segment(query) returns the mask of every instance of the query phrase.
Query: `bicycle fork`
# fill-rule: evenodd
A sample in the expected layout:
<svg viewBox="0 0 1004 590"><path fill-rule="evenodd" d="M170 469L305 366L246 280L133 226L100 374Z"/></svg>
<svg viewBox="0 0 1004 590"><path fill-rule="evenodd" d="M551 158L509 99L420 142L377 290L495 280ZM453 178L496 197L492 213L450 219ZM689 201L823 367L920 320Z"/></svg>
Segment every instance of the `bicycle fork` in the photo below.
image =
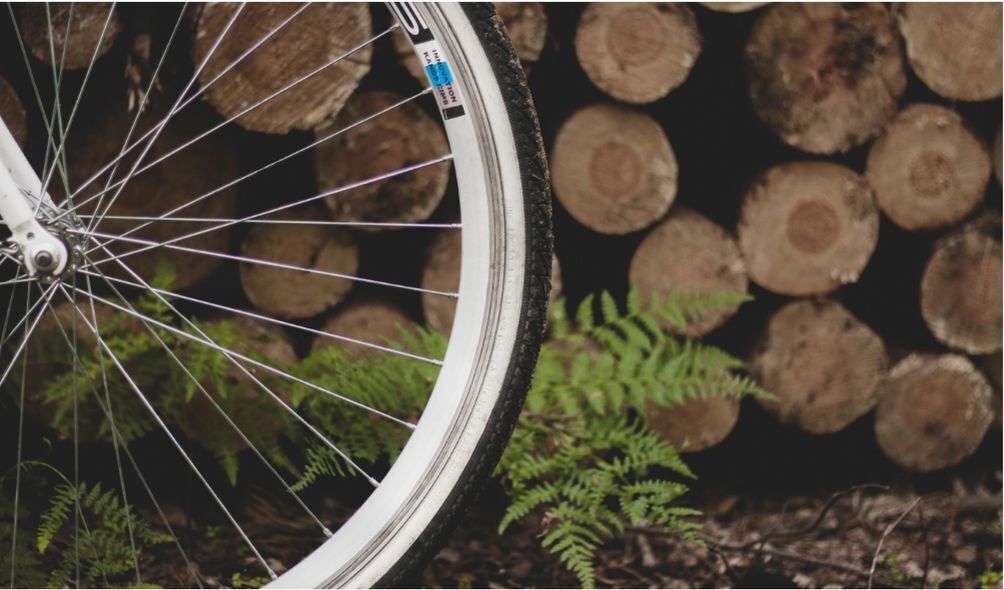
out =
<svg viewBox="0 0 1004 590"><path fill-rule="evenodd" d="M36 214L44 209L47 215L56 216L59 212L47 192L43 193L42 183L21 150L4 122L0 116L0 217L12 234L2 252L23 264L29 276L50 280L60 275L70 267L71 258L67 244L52 231L55 226L48 227L36 218Z"/></svg>

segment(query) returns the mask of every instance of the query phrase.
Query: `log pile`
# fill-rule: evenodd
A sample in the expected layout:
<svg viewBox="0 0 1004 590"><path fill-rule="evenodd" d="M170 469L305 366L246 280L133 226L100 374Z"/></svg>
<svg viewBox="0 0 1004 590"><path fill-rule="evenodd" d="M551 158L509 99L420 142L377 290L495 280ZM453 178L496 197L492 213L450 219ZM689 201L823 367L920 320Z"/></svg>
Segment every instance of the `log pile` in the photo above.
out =
<svg viewBox="0 0 1004 590"><path fill-rule="evenodd" d="M1001 5L776 4L710 1L698 4L595 4L584 7L499 3L540 112L553 183L557 243L552 300L565 293L573 306L589 292L637 287L645 299L656 293L750 293L755 303L707 313L676 333L706 340L748 360L750 374L777 398L761 404L712 397L669 410L651 406L647 418L667 439L693 453L719 445L750 414L778 423L777 431L836 436L866 422L872 447L906 470L933 471L955 466L1000 432L1001 312ZM131 266L143 280L152 278L163 260L176 270L174 288L219 292L254 313L309 326L311 335L273 354L278 364L326 346L344 346L354 355L376 354L409 325L450 332L460 278L461 232L401 226L456 223L459 213L451 162L441 162L401 176L381 177L384 172L419 164L450 150L434 108L408 101L427 78L400 30L365 46L387 20L366 6L310 5L231 69L243 49L294 15L299 5L251 4L235 16L234 4L214 4L192 12L187 51L176 52L144 108L137 135L149 129L172 106L175 69L196 73L202 97L162 132L144 162L158 158L200 131L233 118L226 131L208 136L126 184L101 228L115 235L138 225L129 215L167 212L198 193L210 196L178 214L191 218L229 218L281 208L260 223L185 236L207 226L195 220L147 226L132 237L160 241L179 238L178 249L136 254ZM56 52L71 69L98 41L98 64L120 80L124 53L146 32L128 21L130 11L96 4L49 7L56 20ZM77 132L70 135L71 185L79 185L119 152L130 121L105 116L126 93L82 106ZM0 115L23 146L45 143L29 85L0 66ZM26 5L15 10L36 66L53 63L43 7ZM261 183L227 184L294 148L306 153L264 173ZM110 179L103 175L80 195L96 195ZM388 283L415 285L425 292L387 290ZM124 158L115 180L135 163L134 154ZM385 80L370 72L379 63L392 71ZM138 244L110 243L111 251L133 250ZM108 274L135 279L106 264ZM250 335L264 328L242 323Z"/></svg>

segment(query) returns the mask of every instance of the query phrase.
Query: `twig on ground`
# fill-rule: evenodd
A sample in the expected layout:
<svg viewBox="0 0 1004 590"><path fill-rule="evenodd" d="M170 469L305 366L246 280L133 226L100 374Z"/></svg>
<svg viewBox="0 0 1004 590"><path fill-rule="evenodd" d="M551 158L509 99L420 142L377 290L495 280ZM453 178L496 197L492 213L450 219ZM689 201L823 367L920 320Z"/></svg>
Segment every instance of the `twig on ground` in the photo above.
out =
<svg viewBox="0 0 1004 590"><path fill-rule="evenodd" d="M868 573L868 584L867 588L871 589L873 585L874 576L881 550L886 539L913 509L922 501L923 497L918 497L913 500L896 520L886 527L879 540L874 553L870 569Z"/></svg>

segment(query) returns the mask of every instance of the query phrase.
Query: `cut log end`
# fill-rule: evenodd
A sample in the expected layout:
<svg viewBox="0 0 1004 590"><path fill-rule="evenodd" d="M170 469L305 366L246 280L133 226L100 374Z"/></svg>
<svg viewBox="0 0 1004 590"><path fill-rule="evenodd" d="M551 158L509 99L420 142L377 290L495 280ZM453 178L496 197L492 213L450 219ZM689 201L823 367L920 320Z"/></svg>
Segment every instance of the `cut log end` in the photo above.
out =
<svg viewBox="0 0 1004 590"><path fill-rule="evenodd" d="M241 251L244 257L346 276L355 276L358 270L359 258L358 249L349 233L329 226L294 224L271 224L255 227L246 237ZM277 317L288 318L304 318L314 316L339 303L352 287L352 281L348 278L288 269L247 262L240 265L241 282L248 299L258 308ZM321 220L324 216L312 209L299 211L292 219Z"/></svg>
<svg viewBox="0 0 1004 590"><path fill-rule="evenodd" d="M745 196L737 229L739 245L746 263L750 278L762 286L777 293L797 296L827 294L843 284L856 282L875 249L878 238L879 216L873 201L873 192L866 179L846 167L826 162L798 162L775 166L759 177Z"/></svg>
<svg viewBox="0 0 1004 590"><path fill-rule="evenodd" d="M676 196L678 171L676 159L668 140L659 124L649 116L624 107L600 103L580 110L565 122L558 133L553 150L552 173L555 194L576 221L598 232L608 234L624 234L639 230L653 223L666 213Z"/></svg>
<svg viewBox="0 0 1004 590"><path fill-rule="evenodd" d="M979 445L993 420L992 394L990 385L966 357L958 355L931 355L911 354L895 365L882 385L874 426L877 440L884 453L894 462L908 469L924 472L934 471L955 465L973 453Z"/></svg>
<svg viewBox="0 0 1004 590"><path fill-rule="evenodd" d="M735 241L720 227L697 212L680 207L649 233L639 246L631 261L629 280L632 286L638 288L644 298L653 293L667 294L672 291L687 293L746 293L748 286L745 265ZM697 337L704 335L722 324L737 311L738 305L727 308L711 311L683 327L666 324L667 329L682 335Z"/></svg>
<svg viewBox="0 0 1004 590"><path fill-rule="evenodd" d="M874 144L869 154L866 174L875 190L876 203L897 225L909 230L942 228L962 220L981 203L991 172L991 163L983 142L967 129L961 117L953 111L936 105L914 104L903 110Z"/></svg>
<svg viewBox="0 0 1004 590"><path fill-rule="evenodd" d="M55 64L69 70L87 68L94 59L102 57L111 49L121 29L118 12L114 5L109 3L55 3L47 6L40 3L20 5L19 27L22 38L33 56L51 66ZM50 43L50 18L53 37Z"/></svg>
<svg viewBox="0 0 1004 590"><path fill-rule="evenodd" d="M415 325L411 318L394 305L378 300L364 300L350 305L331 316L322 326L321 331L344 338L336 338L324 335L318 335L311 346L314 351L327 347L342 347L351 357L358 358L368 355L382 355L387 353L371 346L349 341L354 340L384 347L389 347L401 342L402 330L412 331Z"/></svg>
<svg viewBox="0 0 1004 590"><path fill-rule="evenodd" d="M368 44L358 50L371 36L370 12L367 4L314 4L279 28L298 7L293 4L262 3L245 6L200 73L199 81L205 85L218 76L249 48L259 42L268 31L279 30L209 87L203 96L220 114L228 119L240 115L236 122L246 129L266 133L283 134L295 129L310 130L338 113L369 68L372 45ZM236 5L220 3L205 5L199 18L193 51L195 64L201 64L233 17ZM291 87L291 84L316 70L320 72ZM247 109L267 99L261 106Z"/></svg>
<svg viewBox="0 0 1004 590"><path fill-rule="evenodd" d="M24 150L27 138L27 114L20 97L6 79L0 76L0 117L11 133L19 147Z"/></svg>
<svg viewBox="0 0 1004 590"><path fill-rule="evenodd" d="M1002 349L1002 268L1001 223L999 217L991 215L977 220L939 242L923 273L920 296L922 316L932 334L949 347L972 354L986 354Z"/></svg>
<svg viewBox="0 0 1004 590"><path fill-rule="evenodd" d="M365 181L448 154L450 150L442 126L435 122L415 102L409 102L323 142L315 149L315 167L319 189L324 192L340 189L352 184L362 184L356 188L328 196L325 201L334 219L341 221L414 223L427 219L440 203L446 191L450 175L450 162L443 162L375 183ZM317 136L323 138L404 100L401 96L382 91L355 93L332 124L318 129ZM361 229L378 229L374 225Z"/></svg>
<svg viewBox="0 0 1004 590"><path fill-rule="evenodd" d="M762 387L775 395L777 400L760 402L783 423L794 425L807 432L818 434L837 432L872 409L877 401L877 388L888 366L888 356L881 338L837 303L829 301L797 301L785 306L770 318L764 335L751 359L751 371Z"/></svg>
<svg viewBox="0 0 1004 590"><path fill-rule="evenodd" d="M811 153L828 154L844 152L873 138L895 114L907 81L898 37L889 11L880 4L862 4L851 6L836 4L777 4L760 15L751 32L745 50L750 93L756 114L784 143Z"/></svg>
<svg viewBox="0 0 1004 590"><path fill-rule="evenodd" d="M588 6L583 13L575 36L575 47L578 61L592 82L603 91L620 101L635 104L645 104L661 99L684 82L700 53L701 43L695 17L689 8L681 4L655 3L596 3Z"/></svg>
<svg viewBox="0 0 1004 590"><path fill-rule="evenodd" d="M702 399L691 399L678 406L668 408L649 403L646 407L646 423L665 440L683 452L696 452L708 449L722 442L733 429L738 421L740 410L740 400L731 395L711 395Z"/></svg>
<svg viewBox="0 0 1004 590"><path fill-rule="evenodd" d="M1002 6L998 3L969 3L958 5L939 3L906 3L896 6L897 18L910 63L917 76L932 90L945 98L968 101L988 100L1002 95Z"/></svg>

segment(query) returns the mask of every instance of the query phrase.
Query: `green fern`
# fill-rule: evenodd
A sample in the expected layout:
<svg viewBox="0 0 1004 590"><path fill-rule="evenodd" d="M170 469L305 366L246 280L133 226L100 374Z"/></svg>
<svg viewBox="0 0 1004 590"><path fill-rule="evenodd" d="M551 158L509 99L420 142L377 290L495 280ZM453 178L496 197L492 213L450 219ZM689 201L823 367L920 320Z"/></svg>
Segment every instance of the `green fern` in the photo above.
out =
<svg viewBox="0 0 1004 590"><path fill-rule="evenodd" d="M76 556L79 556L80 580L82 585L91 586L100 585L109 586L117 580L128 581L134 569L134 561L150 546L172 541L173 537L156 531L129 506L122 505L117 490L103 490L100 484L90 486L84 482L75 487L66 482L56 485L47 510L41 515L35 538L36 549L39 555L55 552L56 565L51 571L48 584L54 587L63 587L75 582L77 565ZM79 505L78 539L74 542L73 516L76 512ZM129 540L130 529L134 546Z"/></svg>
<svg viewBox="0 0 1004 590"><path fill-rule="evenodd" d="M609 293L586 297L576 310L574 326L563 312L563 302L558 302L551 317L551 338L543 346L522 417L497 470L508 487L512 500L499 526L500 533L517 521L539 513L544 530L541 543L575 575L584 588L595 585L595 551L605 542L623 533L625 526L656 526L694 541L698 525L693 518L698 512L677 504L688 489L685 481L694 477L675 449L645 425L644 414L647 403L670 406L711 395L770 396L741 372L743 362L718 348L673 336L661 328L663 321L680 327L715 309L734 306L749 298L740 294L697 295L677 293L650 298L646 307L635 289L628 294L624 314Z"/></svg>

